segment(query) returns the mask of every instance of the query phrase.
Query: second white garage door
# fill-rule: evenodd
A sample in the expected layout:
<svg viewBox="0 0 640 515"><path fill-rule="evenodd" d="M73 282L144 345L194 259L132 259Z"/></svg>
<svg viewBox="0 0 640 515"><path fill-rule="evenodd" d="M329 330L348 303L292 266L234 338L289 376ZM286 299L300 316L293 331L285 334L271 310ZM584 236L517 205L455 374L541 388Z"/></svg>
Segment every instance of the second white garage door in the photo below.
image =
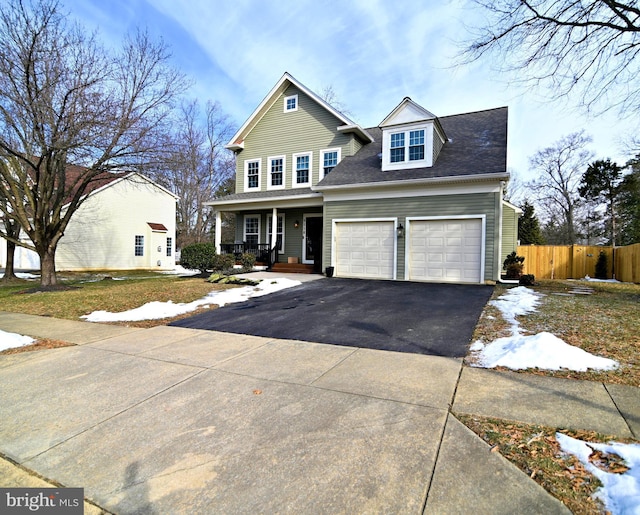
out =
<svg viewBox="0 0 640 515"><path fill-rule="evenodd" d="M395 226L393 221L361 221L357 222L336 222L335 227L336 262L335 276L361 278L388 279L394 279Z"/></svg>
<svg viewBox="0 0 640 515"><path fill-rule="evenodd" d="M433 220L414 220L410 222L408 234L408 275L410 280L442 282L455 282L478 283L482 280L482 220L477 218L469 219Z"/></svg>

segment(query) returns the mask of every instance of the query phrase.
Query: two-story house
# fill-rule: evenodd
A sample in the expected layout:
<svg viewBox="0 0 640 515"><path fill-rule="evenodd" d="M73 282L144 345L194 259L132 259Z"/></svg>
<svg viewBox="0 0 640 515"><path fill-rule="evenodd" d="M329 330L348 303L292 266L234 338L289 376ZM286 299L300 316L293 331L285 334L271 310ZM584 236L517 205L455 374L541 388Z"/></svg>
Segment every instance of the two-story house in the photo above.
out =
<svg viewBox="0 0 640 515"><path fill-rule="evenodd" d="M503 257L516 248L518 209L503 200L504 187L509 178L506 168L507 138L507 107L438 118L409 98L403 99L377 127L365 129L346 117L286 72L227 145L236 156L236 193L207 203L216 211L216 246L222 252L231 250L220 241L221 212L236 213L236 249L259 248L277 250L278 261L286 263L291 257L320 271L332 266L337 277L422 281L480 283L499 280Z"/></svg>

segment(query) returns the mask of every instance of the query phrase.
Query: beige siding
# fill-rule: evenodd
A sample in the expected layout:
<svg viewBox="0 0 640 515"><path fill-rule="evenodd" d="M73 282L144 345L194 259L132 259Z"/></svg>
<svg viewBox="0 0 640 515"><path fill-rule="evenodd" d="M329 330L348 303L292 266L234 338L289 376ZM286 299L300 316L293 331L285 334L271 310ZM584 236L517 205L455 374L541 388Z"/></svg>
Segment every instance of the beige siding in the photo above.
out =
<svg viewBox="0 0 640 515"><path fill-rule="evenodd" d="M332 219L381 218L398 217L398 222L406 226L406 217L415 217L419 216L434 217L473 215L486 215L485 280L493 280L497 279L498 246L499 238L497 221L499 214L499 195L495 193L480 193L476 194L467 194L385 199L326 202L324 212L324 239L323 268L330 265L331 253ZM397 278L401 280L405 278L405 239L398 242L397 266L398 266Z"/></svg>
<svg viewBox="0 0 640 515"><path fill-rule="evenodd" d="M174 197L144 179L134 176L133 178L119 181L89 197L74 215L58 247L56 262L58 270L89 269L146 269L150 268L171 269L175 267L175 236L176 202ZM144 256L134 256L135 235L144 236ZM149 226L147 222L164 224L168 232L154 232ZM170 256L166 255L167 236L172 238L173 248Z"/></svg>
<svg viewBox="0 0 640 515"><path fill-rule="evenodd" d="M500 260L500 267L502 264L507 255L516 250L517 246L518 226L518 214L512 207L503 204L502 225L503 223L502 236L502 246Z"/></svg>
<svg viewBox="0 0 640 515"><path fill-rule="evenodd" d="M336 129L342 122L294 86L290 86L283 94L279 96L271 107L247 136L244 143L245 148L236 154L236 193L245 192L245 160L261 159L260 190L265 191L267 187L268 157L284 155L286 159L285 188L292 188L292 170L295 166L291 155L298 153L312 152L312 186L319 182L320 158L320 150L341 147L341 158L353 155L361 146L353 134L339 133ZM298 111L285 113L283 107L284 97L298 94Z"/></svg>

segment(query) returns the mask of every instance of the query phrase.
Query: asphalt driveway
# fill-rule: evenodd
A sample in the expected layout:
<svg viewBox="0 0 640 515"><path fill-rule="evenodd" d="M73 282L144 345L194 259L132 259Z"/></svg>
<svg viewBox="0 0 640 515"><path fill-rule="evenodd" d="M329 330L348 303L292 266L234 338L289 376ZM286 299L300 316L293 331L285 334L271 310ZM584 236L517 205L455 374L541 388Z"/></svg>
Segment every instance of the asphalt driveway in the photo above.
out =
<svg viewBox="0 0 640 515"><path fill-rule="evenodd" d="M462 357L466 355L474 327L493 290L492 286L478 285L440 284L331 278L304 283L299 286L237 304L233 304L172 323L175 326L285 339L307 341L373 349L452 357Z"/></svg>

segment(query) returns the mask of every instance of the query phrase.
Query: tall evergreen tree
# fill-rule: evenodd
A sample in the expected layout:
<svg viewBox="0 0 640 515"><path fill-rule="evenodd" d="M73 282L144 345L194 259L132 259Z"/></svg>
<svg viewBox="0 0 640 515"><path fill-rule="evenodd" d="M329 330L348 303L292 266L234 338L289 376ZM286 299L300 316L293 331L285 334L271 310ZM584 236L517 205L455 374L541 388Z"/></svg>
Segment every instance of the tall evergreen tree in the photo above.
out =
<svg viewBox="0 0 640 515"><path fill-rule="evenodd" d="M590 164L582 177L580 186L578 191L583 198L597 202L606 203L609 220L607 224L610 232L610 243L614 246L616 245L617 227L617 203L619 198L620 190L619 186L622 180L622 168L609 159L604 160L597 160Z"/></svg>
<svg viewBox="0 0 640 515"><path fill-rule="evenodd" d="M625 176L620 186L619 212L620 220L620 236L619 241L621 245L628 245L636 243L640 243L640 155L627 163L632 172Z"/></svg>
<svg viewBox="0 0 640 515"><path fill-rule="evenodd" d="M539 221L536 215L534 206L527 201L526 200L522 206L523 214L518 221L518 237L521 245L541 245L545 242L540 229Z"/></svg>

